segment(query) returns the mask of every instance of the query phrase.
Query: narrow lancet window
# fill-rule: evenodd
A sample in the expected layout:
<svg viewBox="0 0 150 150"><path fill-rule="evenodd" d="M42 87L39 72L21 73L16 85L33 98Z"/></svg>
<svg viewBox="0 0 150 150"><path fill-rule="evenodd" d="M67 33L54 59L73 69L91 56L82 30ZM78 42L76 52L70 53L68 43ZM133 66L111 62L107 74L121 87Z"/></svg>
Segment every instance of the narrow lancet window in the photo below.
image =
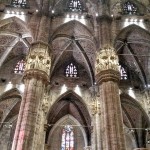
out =
<svg viewBox="0 0 150 150"><path fill-rule="evenodd" d="M124 2L123 9L124 14L136 14L137 12L137 8L134 4L130 2L126 2L125 4Z"/></svg>
<svg viewBox="0 0 150 150"><path fill-rule="evenodd" d="M11 5L12 3L12 6L16 7L20 7L24 8L27 7L27 3L26 0L12 0Z"/></svg>
<svg viewBox="0 0 150 150"><path fill-rule="evenodd" d="M16 65L15 70L14 68L14 73L18 73L19 74L24 73L25 67L25 62L26 61L23 60L19 61Z"/></svg>
<svg viewBox="0 0 150 150"><path fill-rule="evenodd" d="M73 63L70 63L66 68L65 73L66 77L77 77L78 73L77 68Z"/></svg>
<svg viewBox="0 0 150 150"><path fill-rule="evenodd" d="M127 74L125 70L121 65L120 68L121 80L127 80L128 79Z"/></svg>
<svg viewBox="0 0 150 150"><path fill-rule="evenodd" d="M62 133L61 146L61 150L74 150L74 134L73 127L69 125L67 125L63 128Z"/></svg>
<svg viewBox="0 0 150 150"><path fill-rule="evenodd" d="M71 11L82 11L82 5L80 1L81 0L69 0L68 5L68 9Z"/></svg>

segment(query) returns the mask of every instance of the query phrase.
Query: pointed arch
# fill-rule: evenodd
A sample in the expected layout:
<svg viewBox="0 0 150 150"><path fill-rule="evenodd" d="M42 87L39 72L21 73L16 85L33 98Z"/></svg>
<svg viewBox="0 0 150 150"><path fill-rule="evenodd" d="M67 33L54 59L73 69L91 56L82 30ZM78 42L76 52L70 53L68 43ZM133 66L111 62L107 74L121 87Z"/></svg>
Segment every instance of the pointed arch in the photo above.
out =
<svg viewBox="0 0 150 150"><path fill-rule="evenodd" d="M122 109L128 119L128 122L129 120L131 126L130 127L128 126L129 129L133 129L134 133L133 134L135 138L137 146L140 147L145 147L147 140L146 142L147 131L146 129L150 127L150 123L149 118L145 111L142 107L140 103L131 97L127 94L122 92L120 96L121 100Z"/></svg>
<svg viewBox="0 0 150 150"><path fill-rule="evenodd" d="M49 124L49 126L52 126L52 128L49 134L48 139L48 145L51 145L49 144L53 142L49 139L52 137L53 137L53 134L59 126L60 129L61 127L60 131L62 130L64 126L69 125L71 126L76 130L77 127L81 132L83 137L84 143L85 145L83 146L87 146L88 142L87 141L87 136L85 131L81 124L79 123L77 119L70 115L65 115L65 116L61 118L61 119L56 122L57 123L53 125ZM75 142L78 140L75 139L74 143ZM75 132L74 130L74 134L76 134ZM76 138L76 135L74 135L75 137ZM61 138L61 135L60 136Z"/></svg>
<svg viewBox="0 0 150 150"><path fill-rule="evenodd" d="M56 124L56 122L62 118L67 115L70 115L77 119L78 121L84 128L86 132L88 139L89 144L91 141L91 118L88 110L87 107L81 97L79 96L74 92L70 90L68 91L60 96L52 106L50 110L49 111L47 119L48 120L48 124ZM48 133L51 129L51 126L48 131ZM47 137L48 139L48 135L47 133Z"/></svg>
<svg viewBox="0 0 150 150"><path fill-rule="evenodd" d="M145 59L143 59L147 57L140 57L146 53L149 54L149 50L148 47L150 47L149 41L150 39L150 34L144 29L134 24L133 24L121 30L115 40L115 48L119 56L120 62L123 63L124 63L124 65L129 67L132 72L134 72L134 77L140 79L139 81L143 88L148 85L148 80L146 76L146 75L148 72L147 68L145 66L149 60L149 58ZM141 46L141 50L140 48ZM144 63L141 63L142 62Z"/></svg>

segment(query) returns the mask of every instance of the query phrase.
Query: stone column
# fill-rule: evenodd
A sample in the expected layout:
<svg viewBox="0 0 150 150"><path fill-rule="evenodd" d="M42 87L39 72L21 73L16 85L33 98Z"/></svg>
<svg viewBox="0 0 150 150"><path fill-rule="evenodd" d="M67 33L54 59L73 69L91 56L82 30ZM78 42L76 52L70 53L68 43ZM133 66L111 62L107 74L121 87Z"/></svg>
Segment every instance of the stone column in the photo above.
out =
<svg viewBox="0 0 150 150"><path fill-rule="evenodd" d="M49 75L51 63L49 52L49 46L43 43L39 42L31 45L29 56L28 56L26 64L26 68L23 79L24 79L25 89L24 95L22 100L20 109L15 133L12 148L12 150L31 150L35 148L39 141L37 140L39 136L41 136L38 129L40 122L39 114L42 109L42 103L44 92L49 80Z"/></svg>
<svg viewBox="0 0 150 150"><path fill-rule="evenodd" d="M112 43L111 34L111 28L112 18L107 15L104 15L97 17L97 22L99 25L99 38L100 46L101 48L105 48L106 47Z"/></svg>
<svg viewBox="0 0 150 150"><path fill-rule="evenodd" d="M106 48L97 53L96 66L96 75L97 83L99 86L100 96L99 101L101 105L101 127L102 145L102 149L105 150L125 150L125 141L123 127L123 121L121 107L121 106L118 83L120 78L118 59L117 55L115 53L113 48Z"/></svg>

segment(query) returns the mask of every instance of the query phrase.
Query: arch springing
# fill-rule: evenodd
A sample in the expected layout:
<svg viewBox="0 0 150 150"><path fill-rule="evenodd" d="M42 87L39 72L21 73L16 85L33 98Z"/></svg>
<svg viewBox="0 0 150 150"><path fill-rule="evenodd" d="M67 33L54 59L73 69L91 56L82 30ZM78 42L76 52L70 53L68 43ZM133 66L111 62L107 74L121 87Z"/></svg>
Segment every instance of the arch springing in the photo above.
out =
<svg viewBox="0 0 150 150"><path fill-rule="evenodd" d="M64 126L64 127L62 131L61 148L61 150L74 150L74 134L73 127L69 125L68 125Z"/></svg>
<svg viewBox="0 0 150 150"><path fill-rule="evenodd" d="M66 67L65 72L65 76L68 77L77 77L78 73L77 68L73 63L71 63Z"/></svg>
<svg viewBox="0 0 150 150"><path fill-rule="evenodd" d="M24 73L25 67L25 62L26 61L22 60L20 61L16 64L16 65L14 69L14 73L18 73L19 74Z"/></svg>
<svg viewBox="0 0 150 150"><path fill-rule="evenodd" d="M128 1L129 2L124 3L123 6L123 13L126 14L136 14L137 12L137 7L132 3Z"/></svg>

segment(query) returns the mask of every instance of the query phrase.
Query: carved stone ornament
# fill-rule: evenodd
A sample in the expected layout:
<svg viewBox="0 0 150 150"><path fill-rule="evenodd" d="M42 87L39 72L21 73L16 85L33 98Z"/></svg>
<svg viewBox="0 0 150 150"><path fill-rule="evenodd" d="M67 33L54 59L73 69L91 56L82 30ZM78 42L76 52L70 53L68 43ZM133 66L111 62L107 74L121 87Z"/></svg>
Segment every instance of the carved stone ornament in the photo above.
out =
<svg viewBox="0 0 150 150"><path fill-rule="evenodd" d="M26 70L35 69L40 70L46 72L49 76L50 71L51 63L50 57L48 51L49 48L47 47L49 46L40 43L32 45L30 49L30 53L27 59L26 68Z"/></svg>
<svg viewBox="0 0 150 150"><path fill-rule="evenodd" d="M47 114L48 110L48 98L45 94L44 96L42 105L42 109L45 115Z"/></svg>
<svg viewBox="0 0 150 150"><path fill-rule="evenodd" d="M106 48L102 50L99 52L97 52L96 57L97 57L96 60L96 70L95 68L96 74L97 74L101 72L102 71L111 69L114 70L119 71L118 57L113 48Z"/></svg>

